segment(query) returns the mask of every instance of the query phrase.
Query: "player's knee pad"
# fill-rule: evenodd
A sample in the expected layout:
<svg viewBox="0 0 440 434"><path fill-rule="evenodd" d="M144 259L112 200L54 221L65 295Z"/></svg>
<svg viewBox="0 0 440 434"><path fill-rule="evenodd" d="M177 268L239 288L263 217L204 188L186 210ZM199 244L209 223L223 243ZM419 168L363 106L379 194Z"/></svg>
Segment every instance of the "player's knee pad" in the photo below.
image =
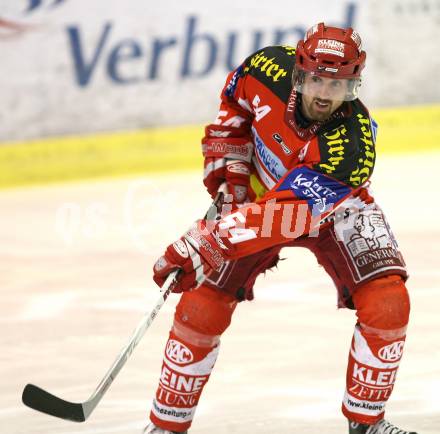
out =
<svg viewBox="0 0 440 434"><path fill-rule="evenodd" d="M204 346L212 346L218 343L221 335L227 328L230 324L232 315L237 304L237 300L232 295L215 290L202 285L196 290L189 292L185 292L182 296L177 306L173 326L173 332L182 339L195 345Z"/></svg>
<svg viewBox="0 0 440 434"><path fill-rule="evenodd" d="M395 275L391 275L372 280L354 292L353 299L359 321L364 330L371 333L384 335L383 337L391 340L400 336L404 336L408 322L410 309L410 302L408 292L404 282L400 276Z"/></svg>

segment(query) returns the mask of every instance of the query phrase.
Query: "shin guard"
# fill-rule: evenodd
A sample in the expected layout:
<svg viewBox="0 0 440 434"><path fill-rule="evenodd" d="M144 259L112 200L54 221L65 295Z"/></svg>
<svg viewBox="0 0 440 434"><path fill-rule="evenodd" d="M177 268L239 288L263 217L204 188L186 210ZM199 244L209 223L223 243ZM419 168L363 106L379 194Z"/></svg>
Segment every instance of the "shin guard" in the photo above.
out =
<svg viewBox="0 0 440 434"><path fill-rule="evenodd" d="M353 297L359 321L355 329L349 356L345 393L342 406L342 411L347 418L358 423L374 424L384 417L385 405L392 392L403 351L409 314L409 299L404 283L399 277L389 276L370 282L358 290Z"/></svg>
<svg viewBox="0 0 440 434"><path fill-rule="evenodd" d="M166 347L159 384L153 404L150 416L153 423L168 430L180 432L186 431L191 423L204 386L207 382L216 360L219 349L219 342L214 346L202 347L183 342L172 329Z"/></svg>
<svg viewBox="0 0 440 434"><path fill-rule="evenodd" d="M210 376L218 355L221 335L230 323L231 317L237 303L233 297L203 286L193 292L184 293L177 307L173 326L166 345L165 352L159 384L150 414L150 419L156 426L170 431L183 432L189 428L193 419L202 391Z"/></svg>

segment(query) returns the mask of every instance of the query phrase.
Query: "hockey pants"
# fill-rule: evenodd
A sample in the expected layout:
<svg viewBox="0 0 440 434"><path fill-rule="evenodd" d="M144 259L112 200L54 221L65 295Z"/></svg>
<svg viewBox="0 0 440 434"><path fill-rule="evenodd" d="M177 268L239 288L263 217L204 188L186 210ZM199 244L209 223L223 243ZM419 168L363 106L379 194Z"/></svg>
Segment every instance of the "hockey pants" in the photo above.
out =
<svg viewBox="0 0 440 434"><path fill-rule="evenodd" d="M405 263L384 215L379 207L373 206L357 214L354 222L347 224L347 218L335 223L334 227L321 231L317 237L307 237L295 240L291 246L304 247L314 253L318 262L332 279L338 292L338 305L356 310L357 320L349 353L345 392L342 405L342 413L355 422L372 424L383 418L386 403L392 393L400 360L403 352L410 307L408 294L404 283L407 277ZM275 247L227 264L220 272L212 276L197 290L183 294L177 307L173 324L167 344L159 383L150 416L155 425L168 430L180 432L189 429L203 389L209 378L218 354L221 335L229 325L238 301L254 298L253 286L257 276L275 265L279 258L280 247Z"/></svg>

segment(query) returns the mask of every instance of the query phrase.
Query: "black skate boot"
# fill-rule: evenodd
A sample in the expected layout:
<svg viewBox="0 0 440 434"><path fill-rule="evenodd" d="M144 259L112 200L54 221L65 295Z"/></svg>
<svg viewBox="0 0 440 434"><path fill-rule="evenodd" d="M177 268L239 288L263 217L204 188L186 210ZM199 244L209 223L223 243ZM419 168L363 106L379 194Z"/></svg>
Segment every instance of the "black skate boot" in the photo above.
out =
<svg viewBox="0 0 440 434"><path fill-rule="evenodd" d="M349 434L418 434L412 431L411 432L400 429L386 420L381 420L374 425L370 425L362 424L349 420Z"/></svg>
<svg viewBox="0 0 440 434"><path fill-rule="evenodd" d="M144 429L143 434L187 434L187 431L183 432L178 432L165 430L156 426L152 423L151 423Z"/></svg>

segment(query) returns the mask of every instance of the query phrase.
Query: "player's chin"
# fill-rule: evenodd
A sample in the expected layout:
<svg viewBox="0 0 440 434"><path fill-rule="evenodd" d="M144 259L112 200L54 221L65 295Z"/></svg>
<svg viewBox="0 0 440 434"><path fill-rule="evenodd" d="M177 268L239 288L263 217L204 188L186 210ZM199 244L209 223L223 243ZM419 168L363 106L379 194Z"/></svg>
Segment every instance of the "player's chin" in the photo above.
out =
<svg viewBox="0 0 440 434"><path fill-rule="evenodd" d="M326 120L331 116L332 112L332 104L328 103L324 105L322 105L318 104L315 100L308 106L311 120L321 122Z"/></svg>
<svg viewBox="0 0 440 434"><path fill-rule="evenodd" d="M332 113L331 109L327 110L329 111L316 111L312 112L313 118L313 120L321 122L325 121L330 117Z"/></svg>

